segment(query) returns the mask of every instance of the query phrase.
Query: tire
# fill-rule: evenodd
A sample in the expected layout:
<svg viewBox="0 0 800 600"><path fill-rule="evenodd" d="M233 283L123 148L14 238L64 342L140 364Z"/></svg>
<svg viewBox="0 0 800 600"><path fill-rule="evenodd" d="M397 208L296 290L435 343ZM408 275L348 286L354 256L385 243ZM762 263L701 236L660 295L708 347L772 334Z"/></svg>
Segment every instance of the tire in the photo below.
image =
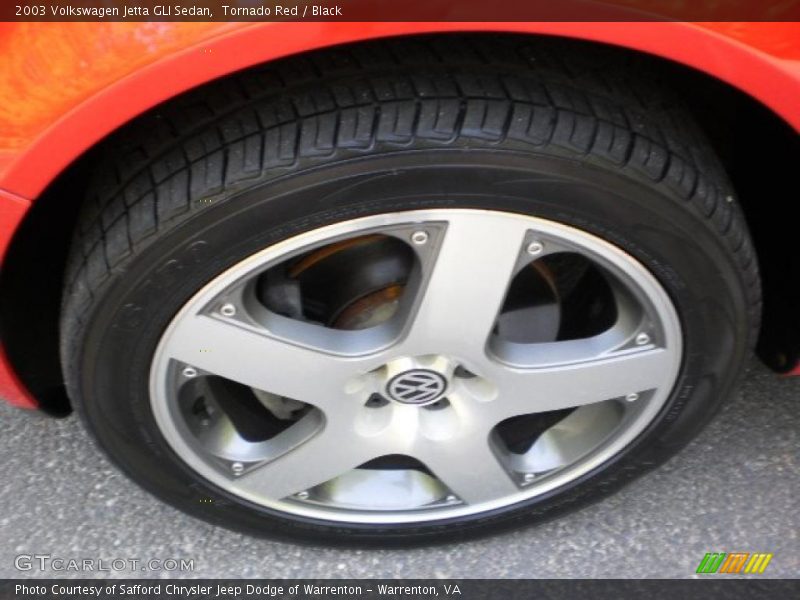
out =
<svg viewBox="0 0 800 600"><path fill-rule="evenodd" d="M374 43L305 56L239 74L187 94L134 123L112 141L85 202L69 263L62 315L62 359L71 400L99 444L129 476L164 501L204 520L248 533L321 543L394 544L463 539L547 519L597 500L665 461L701 430L732 391L754 344L760 310L759 279L752 245L728 179L691 117L642 63L607 49L521 38L451 37ZM622 448L556 486L512 502L462 514L453 509L445 518L333 520L307 510L293 513L257 502L202 475L169 437L153 403L156 357L181 310L202 290L245 259L316 232L410 211L433 215L486 214L488 219L534 218L545 228L606 249L658 288L668 312L674 310L679 340L674 375L659 387L657 409ZM503 245L496 236L485 248Z"/></svg>

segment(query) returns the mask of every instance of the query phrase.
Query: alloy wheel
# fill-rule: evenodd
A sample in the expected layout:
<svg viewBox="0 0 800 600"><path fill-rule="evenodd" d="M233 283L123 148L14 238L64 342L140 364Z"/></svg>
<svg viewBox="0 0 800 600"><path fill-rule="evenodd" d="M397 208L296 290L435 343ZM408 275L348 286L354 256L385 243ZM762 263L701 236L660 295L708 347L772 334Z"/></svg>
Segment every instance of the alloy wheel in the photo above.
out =
<svg viewBox="0 0 800 600"><path fill-rule="evenodd" d="M158 426L175 453L202 477L229 494L280 512L332 521L366 523L408 523L449 518L494 510L552 491L612 460L653 422L671 393L683 357L680 323L669 297L653 275L631 255L590 233L555 222L519 214L483 210L436 209L383 214L346 221L292 237L235 264L208 283L176 315L159 342L150 371L150 397Z"/></svg>

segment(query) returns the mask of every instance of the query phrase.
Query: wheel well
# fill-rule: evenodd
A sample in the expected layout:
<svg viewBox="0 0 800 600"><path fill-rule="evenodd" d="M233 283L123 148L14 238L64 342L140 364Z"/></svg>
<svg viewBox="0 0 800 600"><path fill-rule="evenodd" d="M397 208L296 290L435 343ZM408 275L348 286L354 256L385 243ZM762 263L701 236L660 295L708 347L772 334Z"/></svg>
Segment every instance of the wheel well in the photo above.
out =
<svg viewBox="0 0 800 600"><path fill-rule="evenodd" d="M708 75L660 58L647 56L654 70L679 92L721 157L739 195L758 252L764 287L764 318L757 353L767 365L778 371L790 369L800 357L800 315L796 309L800 295L791 284L800 272L800 262L789 247L793 225L778 209L781 196L789 188L790 166L800 164L800 140L792 128L759 102L734 88ZM4 292L0 300L0 326L8 357L22 380L46 410L62 414L70 409L64 389L59 356L59 315L62 296L63 276L73 230L96 155L113 146L119 130L105 138L68 167L43 193L26 216L7 253L0 283ZM596 42L573 41L577 51L591 52ZM122 128L138 127L138 118ZM616 49L621 57L635 51ZM437 34L471 36L489 34Z"/></svg>

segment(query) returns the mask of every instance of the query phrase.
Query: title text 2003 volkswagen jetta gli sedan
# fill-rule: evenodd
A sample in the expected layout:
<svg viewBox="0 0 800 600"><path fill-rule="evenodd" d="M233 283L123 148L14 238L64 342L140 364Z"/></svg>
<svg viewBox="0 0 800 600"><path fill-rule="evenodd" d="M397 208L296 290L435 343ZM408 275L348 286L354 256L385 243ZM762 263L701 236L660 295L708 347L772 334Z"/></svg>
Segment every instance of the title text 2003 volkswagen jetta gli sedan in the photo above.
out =
<svg viewBox="0 0 800 600"><path fill-rule="evenodd" d="M784 208L794 199L800 110L800 28L792 23L661 23L371 24L106 24L7 25L1 32L0 238L3 247L1 396L19 406L57 411L70 403L106 452L128 475L159 497L199 517L252 533L335 541L419 541L463 537L551 517L602 496L667 459L699 431L730 395L753 347L775 370L796 370L800 334L796 308L797 251Z"/></svg>

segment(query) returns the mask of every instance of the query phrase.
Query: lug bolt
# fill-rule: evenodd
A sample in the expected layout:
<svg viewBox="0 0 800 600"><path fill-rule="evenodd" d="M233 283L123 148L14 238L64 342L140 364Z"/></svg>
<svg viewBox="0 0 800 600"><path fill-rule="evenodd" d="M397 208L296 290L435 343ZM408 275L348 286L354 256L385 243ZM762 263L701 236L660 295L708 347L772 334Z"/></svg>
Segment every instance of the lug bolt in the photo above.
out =
<svg viewBox="0 0 800 600"><path fill-rule="evenodd" d="M423 245L428 242L429 237L427 232L420 230L414 232L411 236L411 241L416 245Z"/></svg>
<svg viewBox="0 0 800 600"><path fill-rule="evenodd" d="M182 372L182 375L187 378L191 378L197 376L197 370L191 367L185 367Z"/></svg>
<svg viewBox="0 0 800 600"><path fill-rule="evenodd" d="M530 482L534 480L535 476L533 473L526 473L523 478L525 482Z"/></svg>
<svg viewBox="0 0 800 600"><path fill-rule="evenodd" d="M302 491L298 493L297 492L296 496L298 499L305 500L309 498L309 492L305 491Z"/></svg>
<svg viewBox="0 0 800 600"><path fill-rule="evenodd" d="M232 471L237 475L241 474L244 471L244 467L242 463L238 462L234 462L231 466Z"/></svg>
<svg viewBox="0 0 800 600"><path fill-rule="evenodd" d="M385 406L390 402L378 393L373 393L367 400L365 406L372 408L379 408Z"/></svg>
<svg viewBox="0 0 800 600"><path fill-rule="evenodd" d="M456 377L468 379L474 378L477 376L471 372L463 366L459 365L454 371L453 375Z"/></svg>
<svg viewBox="0 0 800 600"><path fill-rule="evenodd" d="M637 393L630 393L625 396L626 401L631 402L633 402L639 399L639 394Z"/></svg>
<svg viewBox="0 0 800 600"><path fill-rule="evenodd" d="M635 340L637 345L645 345L649 343L650 341L650 336L645 333L640 333L636 336Z"/></svg>
<svg viewBox="0 0 800 600"><path fill-rule="evenodd" d="M422 408L429 410L440 410L448 407L451 404L447 398L443 398L428 405L424 405Z"/></svg>
<svg viewBox="0 0 800 600"><path fill-rule="evenodd" d="M537 241L531 241L526 248L527 254L534 256L539 254L543 251L544 247L542 243Z"/></svg>
<svg viewBox="0 0 800 600"><path fill-rule="evenodd" d="M220 312L223 316L230 317L234 316L236 313L236 307L231 303L226 303L220 307Z"/></svg>

